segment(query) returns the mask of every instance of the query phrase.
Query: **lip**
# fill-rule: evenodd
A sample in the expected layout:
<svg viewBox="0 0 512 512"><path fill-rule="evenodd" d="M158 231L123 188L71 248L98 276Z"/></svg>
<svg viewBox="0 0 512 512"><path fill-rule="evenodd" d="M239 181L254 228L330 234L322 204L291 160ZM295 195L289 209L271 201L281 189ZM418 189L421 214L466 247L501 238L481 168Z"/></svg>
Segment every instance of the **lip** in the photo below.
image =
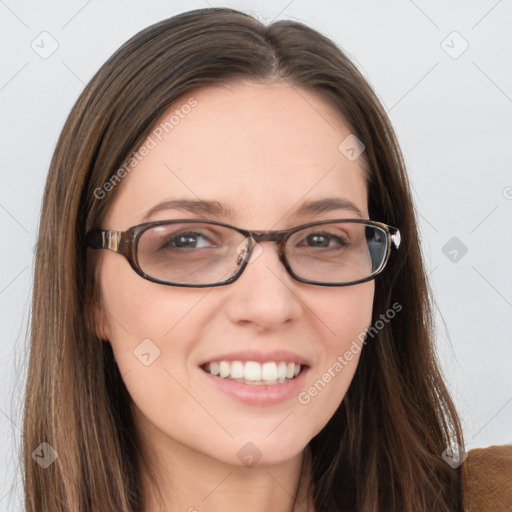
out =
<svg viewBox="0 0 512 512"><path fill-rule="evenodd" d="M309 366L305 366L297 377L279 384L268 385L264 384L259 385L245 384L230 379L217 377L199 368L198 368L208 381L223 393L243 404L255 406L268 406L280 403L298 395L305 385L306 374L309 372ZM237 360L237 357L232 359L221 359L224 360ZM266 355L264 361L269 360ZM255 360L254 358L247 360Z"/></svg>
<svg viewBox="0 0 512 512"><path fill-rule="evenodd" d="M224 354L212 356L211 358L200 362L198 366L201 366L207 363L222 361L226 361L230 362L235 361L240 361L244 362L249 361L253 361L261 363L270 362L278 362L282 361L289 362L293 362L305 366L311 366L310 362L305 358L293 352L286 350L274 350L269 352L253 351L248 351L232 352Z"/></svg>

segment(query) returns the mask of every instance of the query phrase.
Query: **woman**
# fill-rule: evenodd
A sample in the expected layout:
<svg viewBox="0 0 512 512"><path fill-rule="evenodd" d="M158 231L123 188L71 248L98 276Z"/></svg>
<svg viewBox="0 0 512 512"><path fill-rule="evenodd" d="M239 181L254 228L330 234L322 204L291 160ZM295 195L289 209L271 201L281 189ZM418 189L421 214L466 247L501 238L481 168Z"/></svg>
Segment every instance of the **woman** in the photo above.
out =
<svg viewBox="0 0 512 512"><path fill-rule="evenodd" d="M33 305L32 342L24 427L26 511L156 511L193 510L442 511L463 510L463 438L458 417L442 379L433 352L432 312L407 177L393 130L373 91L343 53L329 40L301 24L283 20L266 27L248 15L229 9L204 9L181 14L143 30L121 47L102 67L85 88L67 120L54 153L45 192L37 250Z"/></svg>

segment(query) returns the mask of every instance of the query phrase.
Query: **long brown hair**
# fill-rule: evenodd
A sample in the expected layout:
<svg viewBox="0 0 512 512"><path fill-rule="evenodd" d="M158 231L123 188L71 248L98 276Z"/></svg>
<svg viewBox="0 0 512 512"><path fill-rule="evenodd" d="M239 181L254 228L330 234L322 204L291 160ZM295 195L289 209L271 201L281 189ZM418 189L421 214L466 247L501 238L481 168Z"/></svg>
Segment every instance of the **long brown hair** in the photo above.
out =
<svg viewBox="0 0 512 512"><path fill-rule="evenodd" d="M356 374L341 405L323 430L309 444L312 460L311 491L316 512L351 511L424 511L451 512L462 509L461 469L453 469L440 455L452 441L464 445L459 419L437 365L434 349L433 302L422 260L414 208L402 156L388 118L370 86L346 56L332 41L299 22L279 21L267 26L245 13L222 7L184 12L142 30L117 50L85 87L67 119L54 152L45 189L37 247L32 312L30 357L25 404L23 445L26 512L140 512L145 509L140 483L140 465L146 462L136 434L130 408L131 401L108 343L100 341L91 323L91 276L95 267L88 262L84 236L89 229L99 226L115 194L115 189L98 200L98 192L144 141L160 115L179 97L191 95L195 88L242 79L263 82L281 80L316 93L338 112L365 146L370 217L400 228L403 244L377 280L373 308L373 323L396 302L404 308L363 347ZM59 456L45 469L36 463L31 454L46 441Z"/></svg>

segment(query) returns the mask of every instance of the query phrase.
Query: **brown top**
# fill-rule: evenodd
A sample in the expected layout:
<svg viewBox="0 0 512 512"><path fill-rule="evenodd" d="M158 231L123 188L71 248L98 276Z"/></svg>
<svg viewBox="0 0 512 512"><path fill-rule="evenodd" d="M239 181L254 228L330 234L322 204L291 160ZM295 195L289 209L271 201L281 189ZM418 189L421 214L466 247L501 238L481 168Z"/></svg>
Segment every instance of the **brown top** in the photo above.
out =
<svg viewBox="0 0 512 512"><path fill-rule="evenodd" d="M464 512L512 512L512 444L506 445L491 446L487 448L478 448L470 450L467 458L462 465L462 471L464 483Z"/></svg>

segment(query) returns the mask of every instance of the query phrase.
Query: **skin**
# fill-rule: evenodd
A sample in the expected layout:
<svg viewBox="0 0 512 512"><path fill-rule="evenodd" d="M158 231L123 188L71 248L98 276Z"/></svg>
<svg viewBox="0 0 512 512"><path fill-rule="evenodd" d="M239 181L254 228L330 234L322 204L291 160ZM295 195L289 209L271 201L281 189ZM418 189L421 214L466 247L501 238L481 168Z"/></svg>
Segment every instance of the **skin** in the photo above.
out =
<svg viewBox="0 0 512 512"><path fill-rule="evenodd" d="M276 243L262 242L262 252L235 283L215 288L196 289L165 286L147 281L136 274L125 258L110 251L101 251L98 270L102 308L97 311L98 334L110 342L123 379L134 403L135 422L157 476L155 483L145 471L141 472L149 510L246 511L291 511L298 486L300 497L306 487L298 481L306 444L324 427L343 399L357 367L359 353L308 404L300 404L296 395L278 404L267 406L244 405L213 387L198 364L218 354L242 350L290 349L310 361L305 390L322 376L371 322L374 281L347 287L314 286L295 281L279 261ZM293 213L302 201L336 197L348 199L369 219L363 156L349 162L337 147L352 131L324 101L313 94L283 82L261 84L244 81L196 90L193 95L199 104L122 181L101 227L120 231L144 222L143 217L158 202L179 198L216 200L232 208L233 216L201 216L251 230L284 229L319 220L359 217L352 211L340 210L299 217ZM135 348L148 337L160 350L160 356L146 367L134 355ZM263 454L256 466L246 467L236 454L249 441ZM166 209L153 215L150 220L201 218L198 214ZM189 95L172 106L162 119L188 100ZM154 483L160 484L163 503L158 503Z"/></svg>

